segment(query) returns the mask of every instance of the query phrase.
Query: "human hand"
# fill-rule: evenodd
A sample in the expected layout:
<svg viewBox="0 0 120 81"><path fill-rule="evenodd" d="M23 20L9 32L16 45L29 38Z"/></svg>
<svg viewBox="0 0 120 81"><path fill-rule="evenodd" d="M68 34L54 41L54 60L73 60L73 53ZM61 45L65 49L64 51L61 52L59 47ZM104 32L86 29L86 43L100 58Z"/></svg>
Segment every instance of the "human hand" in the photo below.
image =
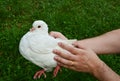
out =
<svg viewBox="0 0 120 81"><path fill-rule="evenodd" d="M62 33L53 31L49 33L51 34L50 35L54 37L54 38L58 38L62 39L67 40L67 39Z"/></svg>
<svg viewBox="0 0 120 81"><path fill-rule="evenodd" d="M78 46L77 45L72 46L72 45L65 44L60 42L60 43L57 44L62 48L66 50L67 51L61 51L56 49L52 51L57 55L53 58L57 61L58 65L74 70L77 71L85 72L94 73L94 72L96 69L97 68L102 65L102 62L98 57L92 50L81 46L81 48L79 45L79 48L76 48ZM74 46L75 46L76 46L75 48Z"/></svg>

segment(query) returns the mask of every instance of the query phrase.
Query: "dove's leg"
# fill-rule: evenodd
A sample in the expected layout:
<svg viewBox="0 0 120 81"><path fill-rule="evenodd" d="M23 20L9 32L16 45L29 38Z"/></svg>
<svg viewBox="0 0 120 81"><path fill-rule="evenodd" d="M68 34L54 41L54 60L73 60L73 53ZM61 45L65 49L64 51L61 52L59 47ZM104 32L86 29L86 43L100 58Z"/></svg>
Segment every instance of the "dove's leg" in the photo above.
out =
<svg viewBox="0 0 120 81"><path fill-rule="evenodd" d="M60 71L60 67L61 66L57 65L54 70L53 75L55 78L57 76L59 69Z"/></svg>
<svg viewBox="0 0 120 81"><path fill-rule="evenodd" d="M42 74L43 74L46 79L46 77L45 70L41 70L37 72L36 72L33 78L35 79L40 78Z"/></svg>

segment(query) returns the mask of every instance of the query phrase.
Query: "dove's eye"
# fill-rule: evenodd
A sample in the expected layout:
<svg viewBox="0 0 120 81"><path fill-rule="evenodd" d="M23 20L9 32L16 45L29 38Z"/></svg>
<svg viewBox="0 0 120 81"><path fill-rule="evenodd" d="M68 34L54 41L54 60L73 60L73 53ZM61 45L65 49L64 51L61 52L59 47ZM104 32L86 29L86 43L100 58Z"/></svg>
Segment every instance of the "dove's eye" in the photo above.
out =
<svg viewBox="0 0 120 81"><path fill-rule="evenodd" d="M39 29L41 26L38 26Z"/></svg>

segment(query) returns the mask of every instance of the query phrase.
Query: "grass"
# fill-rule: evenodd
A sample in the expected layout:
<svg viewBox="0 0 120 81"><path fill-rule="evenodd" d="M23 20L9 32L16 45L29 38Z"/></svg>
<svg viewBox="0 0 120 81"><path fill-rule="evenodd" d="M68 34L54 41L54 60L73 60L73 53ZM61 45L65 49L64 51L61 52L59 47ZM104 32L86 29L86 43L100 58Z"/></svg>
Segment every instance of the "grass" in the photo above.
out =
<svg viewBox="0 0 120 81"><path fill-rule="evenodd" d="M20 54L18 50L19 43L20 39L31 27L33 21L39 19L43 20L47 23L49 27L49 31L58 31L64 34L66 37L71 38L77 38L78 40L82 39L96 36L112 30L114 29L118 29L120 26L120 0L68 0L53 0L55 1L49 0L0 0L0 81L52 81L98 81L96 78L91 75L87 73L76 72L68 69L62 68L62 72L60 72L56 78L52 78L52 73L47 73L47 78L41 77L41 79L35 80L32 78L35 72L39 70L40 69L39 67L24 59ZM101 55L100 58L107 64L116 72L120 75L120 56L118 55Z"/></svg>

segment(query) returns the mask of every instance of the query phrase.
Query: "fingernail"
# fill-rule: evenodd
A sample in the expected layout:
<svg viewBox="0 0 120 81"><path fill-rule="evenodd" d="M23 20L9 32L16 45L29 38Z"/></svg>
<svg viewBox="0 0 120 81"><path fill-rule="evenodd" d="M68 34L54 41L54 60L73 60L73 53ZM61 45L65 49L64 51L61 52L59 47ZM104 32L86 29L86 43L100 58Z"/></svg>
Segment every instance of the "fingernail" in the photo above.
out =
<svg viewBox="0 0 120 81"><path fill-rule="evenodd" d="M55 61L58 57L56 56L54 57Z"/></svg>
<svg viewBox="0 0 120 81"><path fill-rule="evenodd" d="M58 45L61 46L62 46L62 42L59 42Z"/></svg>
<svg viewBox="0 0 120 81"><path fill-rule="evenodd" d="M53 53L57 53L57 50L55 49L54 48Z"/></svg>

